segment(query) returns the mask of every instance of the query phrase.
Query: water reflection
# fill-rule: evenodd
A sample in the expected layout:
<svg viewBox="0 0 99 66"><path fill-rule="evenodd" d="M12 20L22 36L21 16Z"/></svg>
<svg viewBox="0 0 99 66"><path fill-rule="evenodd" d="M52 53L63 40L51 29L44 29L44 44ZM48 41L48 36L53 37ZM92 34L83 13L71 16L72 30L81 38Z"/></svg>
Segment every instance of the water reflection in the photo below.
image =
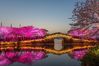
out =
<svg viewBox="0 0 99 66"><path fill-rule="evenodd" d="M36 61L40 60L46 57L46 56L45 52L39 51L40 52L35 51L37 52L33 51L32 52L28 51L24 51L20 52L22 51L18 52L13 52L15 51L11 52L13 51L10 51L6 52L2 52L0 55L0 66L5 66L15 63L13 62L17 62L25 64L31 64Z"/></svg>
<svg viewBox="0 0 99 66"><path fill-rule="evenodd" d="M67 43L63 45L65 47L61 50L56 50L54 49L54 45L53 43L50 43L46 44L45 45L43 44L45 47L42 46L43 47L37 47L39 48L34 47L35 49L34 51L33 48L31 52L30 50L28 51L29 50L25 51L27 50L22 51L24 50L16 51L8 51L4 52L4 51L0 53L0 66L9 66L7 65L12 66L19 66L17 65L22 66L27 66L31 65L36 66L56 66L54 65L59 66L81 66L80 63L80 61L79 60L83 58L86 53L88 52L87 47L89 48L92 46L87 45L89 46L84 46L81 44L70 44L68 43L67 45ZM39 46L40 45L41 45L40 42L39 44L35 44ZM37 50L38 49L40 50Z"/></svg>
<svg viewBox="0 0 99 66"><path fill-rule="evenodd" d="M44 59L38 61L32 64L32 66L82 66L80 65L81 63L81 62L77 60L71 58L68 54L58 55L52 54L48 54L48 57ZM29 65L25 65L20 63L15 63L10 66L19 66L17 65L22 66L27 66Z"/></svg>
<svg viewBox="0 0 99 66"><path fill-rule="evenodd" d="M88 50L86 49L82 49L78 50L74 50L74 51L70 53L70 56L75 59L79 60L83 59L83 58L88 52Z"/></svg>

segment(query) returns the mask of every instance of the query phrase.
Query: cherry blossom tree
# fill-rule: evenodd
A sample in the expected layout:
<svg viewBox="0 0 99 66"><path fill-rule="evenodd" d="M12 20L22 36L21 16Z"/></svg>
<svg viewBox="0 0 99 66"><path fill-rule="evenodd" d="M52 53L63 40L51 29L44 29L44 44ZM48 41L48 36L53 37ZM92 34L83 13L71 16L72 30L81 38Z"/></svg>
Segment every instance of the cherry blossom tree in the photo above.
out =
<svg viewBox="0 0 99 66"><path fill-rule="evenodd" d="M76 3L75 7L73 11L73 14L71 20L72 18L73 22L71 25L70 23L71 27L71 28L68 32L70 35L84 37L90 37L96 36L96 34L97 32L99 36L99 31L98 33L99 29L99 0L87 0L83 1L81 3L81 1ZM89 28L92 27L92 29ZM97 27L96 25L97 23ZM95 31L94 29L95 27ZM93 37L95 38L97 37Z"/></svg>
<svg viewBox="0 0 99 66"><path fill-rule="evenodd" d="M74 26L82 28L87 26L93 23L99 23L99 0L87 0L84 2L77 2L75 6L75 9L73 11L72 20L75 22L70 25L73 26Z"/></svg>

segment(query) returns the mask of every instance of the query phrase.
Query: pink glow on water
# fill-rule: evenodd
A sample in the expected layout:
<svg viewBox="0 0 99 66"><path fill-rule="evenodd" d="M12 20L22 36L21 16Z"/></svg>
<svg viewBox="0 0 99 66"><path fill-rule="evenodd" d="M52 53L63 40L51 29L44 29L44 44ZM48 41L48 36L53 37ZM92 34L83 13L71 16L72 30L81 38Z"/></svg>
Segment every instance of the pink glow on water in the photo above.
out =
<svg viewBox="0 0 99 66"><path fill-rule="evenodd" d="M32 53L28 52L27 52L23 54L22 54L17 61L23 63L32 63L33 60L35 60L33 57Z"/></svg>
<svg viewBox="0 0 99 66"><path fill-rule="evenodd" d="M35 59L38 60L45 58L44 57L44 52L37 52L35 56Z"/></svg>
<svg viewBox="0 0 99 66"><path fill-rule="evenodd" d="M0 66L6 66L12 63L12 62L3 56L0 55Z"/></svg>
<svg viewBox="0 0 99 66"><path fill-rule="evenodd" d="M73 51L71 54L71 56L75 59L79 60L83 59L83 57L87 54L88 50L75 50L77 51Z"/></svg>
<svg viewBox="0 0 99 66"><path fill-rule="evenodd" d="M15 62L17 62L27 64L31 64L35 61L41 60L42 59L46 57L45 51L44 53L43 51L35 52L31 51L33 52L24 51L26 52L2 52L0 56L0 66L6 66L11 64Z"/></svg>

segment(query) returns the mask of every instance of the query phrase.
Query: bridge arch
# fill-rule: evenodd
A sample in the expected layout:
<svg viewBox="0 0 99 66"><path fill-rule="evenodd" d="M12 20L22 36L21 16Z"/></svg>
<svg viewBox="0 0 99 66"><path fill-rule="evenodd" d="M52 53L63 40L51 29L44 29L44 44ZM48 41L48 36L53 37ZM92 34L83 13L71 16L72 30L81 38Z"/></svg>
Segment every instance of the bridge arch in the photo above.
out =
<svg viewBox="0 0 99 66"><path fill-rule="evenodd" d="M54 49L57 50L61 50L65 47L63 47L66 40L69 40L73 37L66 34L60 33L55 33L53 34L48 35L45 37L45 41L48 41L50 44L50 42L54 43Z"/></svg>
<svg viewBox="0 0 99 66"><path fill-rule="evenodd" d="M51 39L60 38L71 39L72 37L72 36L65 34L59 33L55 33L53 34L48 35L44 38L47 39Z"/></svg>

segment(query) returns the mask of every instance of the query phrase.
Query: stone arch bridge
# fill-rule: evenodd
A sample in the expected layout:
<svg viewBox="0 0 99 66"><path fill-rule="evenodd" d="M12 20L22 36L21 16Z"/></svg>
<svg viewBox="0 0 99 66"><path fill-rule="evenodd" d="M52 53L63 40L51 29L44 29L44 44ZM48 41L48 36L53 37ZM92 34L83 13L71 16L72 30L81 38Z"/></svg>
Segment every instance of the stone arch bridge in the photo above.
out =
<svg viewBox="0 0 99 66"><path fill-rule="evenodd" d="M44 38L32 40L27 40L12 42L0 42L0 49L1 51L6 50L20 50L35 49L42 49L48 52L52 52L61 53L61 50L63 53L65 49L66 53L68 51L66 51L68 46L72 48L78 47L82 47L86 48L87 47L91 47L97 44L97 41L93 40L84 39L84 40L78 38L74 38L71 36L66 34L58 33L53 33L55 34L50 34L45 36Z"/></svg>

